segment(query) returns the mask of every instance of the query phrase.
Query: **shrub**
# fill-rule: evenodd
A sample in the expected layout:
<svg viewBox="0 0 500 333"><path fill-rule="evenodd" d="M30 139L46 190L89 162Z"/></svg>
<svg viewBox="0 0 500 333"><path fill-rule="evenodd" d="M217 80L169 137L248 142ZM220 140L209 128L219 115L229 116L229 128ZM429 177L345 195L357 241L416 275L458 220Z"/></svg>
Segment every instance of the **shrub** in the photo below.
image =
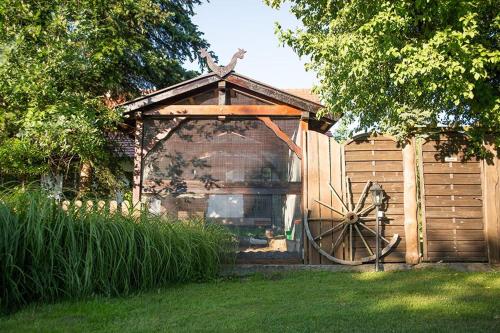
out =
<svg viewBox="0 0 500 333"><path fill-rule="evenodd" d="M212 279L216 276L222 263L230 259L235 252L234 237L223 227L198 221L180 221L143 214L138 220L130 216L112 215L105 211L94 211L88 212L83 209L65 211L41 191L8 191L0 194L0 305L5 312L32 301L51 301L61 298L77 298L95 294L114 295L124 295L133 291L144 290L178 282Z"/></svg>

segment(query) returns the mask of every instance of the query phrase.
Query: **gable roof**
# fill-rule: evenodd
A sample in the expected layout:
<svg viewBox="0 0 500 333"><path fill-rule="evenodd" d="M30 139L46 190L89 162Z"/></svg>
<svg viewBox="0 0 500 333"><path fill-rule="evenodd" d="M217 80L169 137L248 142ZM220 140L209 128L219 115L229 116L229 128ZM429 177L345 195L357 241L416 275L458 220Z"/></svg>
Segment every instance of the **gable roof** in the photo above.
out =
<svg viewBox="0 0 500 333"><path fill-rule="evenodd" d="M307 112L311 115L309 118L310 129L317 130L323 133L327 131L331 126L337 122L340 117L322 116L320 120L316 118L316 113L323 107L317 99L312 99L313 95L306 89L282 90L242 75L233 71L222 78L213 72L207 73L186 81L150 93L119 105L117 106L124 108L126 114L145 111L157 105L166 104L171 100L188 95L191 93L197 93L205 88L216 85L222 81L237 89L276 103L286 105Z"/></svg>
<svg viewBox="0 0 500 333"><path fill-rule="evenodd" d="M282 89L286 92L293 95L309 100L318 104L321 104L320 100L318 95L314 94L310 89L302 88L285 88L287 89Z"/></svg>
<svg viewBox="0 0 500 333"><path fill-rule="evenodd" d="M124 107L126 112L138 111L141 109L194 90L219 82L224 81L238 87L251 91L282 103L310 113L315 113L323 107L320 103L304 97L304 94L295 94L291 91L282 90L252 79L237 73L233 72L222 78L211 72L156 91L121 104L119 106Z"/></svg>
<svg viewBox="0 0 500 333"><path fill-rule="evenodd" d="M213 73L203 74L199 76L162 89L160 89L127 102L118 105L118 107L124 107L125 112L137 111L145 107L161 102L165 100L182 94L220 81L220 78Z"/></svg>

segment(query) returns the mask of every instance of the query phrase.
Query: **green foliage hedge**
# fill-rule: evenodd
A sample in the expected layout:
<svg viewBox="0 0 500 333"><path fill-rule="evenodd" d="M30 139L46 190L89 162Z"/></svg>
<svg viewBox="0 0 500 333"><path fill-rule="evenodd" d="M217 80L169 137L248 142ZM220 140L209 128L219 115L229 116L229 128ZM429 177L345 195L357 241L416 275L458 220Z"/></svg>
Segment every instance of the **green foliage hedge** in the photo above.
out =
<svg viewBox="0 0 500 333"><path fill-rule="evenodd" d="M130 216L112 215L107 212L65 211L43 193L39 191L11 191L0 194L0 303L3 311L11 311L26 303L34 301L51 301L61 298L77 298L95 294L112 295L122 295L135 291L149 289L177 282L203 280L215 278L223 261L230 259L235 250L233 236L222 227L198 221L181 222L143 214L138 220Z"/></svg>

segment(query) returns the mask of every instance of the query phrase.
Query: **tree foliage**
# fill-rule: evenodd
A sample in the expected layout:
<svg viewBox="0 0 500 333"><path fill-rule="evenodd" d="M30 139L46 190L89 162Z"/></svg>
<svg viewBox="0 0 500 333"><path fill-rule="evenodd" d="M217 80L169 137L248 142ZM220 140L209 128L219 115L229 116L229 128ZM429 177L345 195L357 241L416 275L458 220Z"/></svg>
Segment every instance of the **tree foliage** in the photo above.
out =
<svg viewBox="0 0 500 333"><path fill-rule="evenodd" d="M91 162L97 169L106 167L107 155L104 134L106 130L114 128L121 116L105 102L127 98L138 94L140 90L169 85L188 78L194 74L183 69L181 63L186 60L200 60L195 50L208 45L196 25L192 24L193 6L200 4L201 0L112 0L102 1L84 0L74 1L52 0L2 0L0 4L0 173L23 177L35 176L50 171L63 171L73 161Z"/></svg>
<svg viewBox="0 0 500 333"><path fill-rule="evenodd" d="M278 25L277 30L282 42L289 45L300 55L310 56L308 68L317 71L320 82L316 89L326 105L324 112L343 116L343 124L356 123L355 130L379 130L403 139L423 128L428 129L443 125L455 128L464 127L476 144L480 144L487 134L495 134L496 143L500 144L500 93L499 89L500 35L500 0L443 0L437 1L421 0L373 1L353 0L349 1L331 0L265 0L270 5L278 8L285 2L291 2L291 11L302 23L302 27L295 30L283 29Z"/></svg>

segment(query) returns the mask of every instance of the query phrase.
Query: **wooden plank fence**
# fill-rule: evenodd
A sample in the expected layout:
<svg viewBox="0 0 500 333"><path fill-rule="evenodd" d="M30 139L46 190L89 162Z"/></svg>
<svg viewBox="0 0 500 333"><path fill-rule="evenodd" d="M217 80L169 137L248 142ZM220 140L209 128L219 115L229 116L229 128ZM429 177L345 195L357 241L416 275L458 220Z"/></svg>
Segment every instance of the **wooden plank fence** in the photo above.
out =
<svg viewBox="0 0 500 333"><path fill-rule="evenodd" d="M404 262L405 256L404 209L403 211L404 199L403 158L401 147L391 138L386 136L368 136L364 135L355 138L345 144L345 155L346 175L351 181L352 190L355 201L359 197L367 181L377 181L385 191L386 199L382 208L385 216L380 221L383 236L389 239L395 234L399 234L400 240L396 248L383 258L383 262ZM368 256L363 244L357 244L356 251L360 252L360 256ZM375 236L365 235L370 245L375 243ZM375 228L375 222L368 222L367 225ZM372 201L369 196L367 202Z"/></svg>
<svg viewBox="0 0 500 333"><path fill-rule="evenodd" d="M309 224L312 235L319 235L336 226L338 222L327 220L336 217L332 211L316 201L327 203L336 210L346 212L342 205L329 188L329 184L341 195L344 202L348 201L352 191L351 204L356 204L368 181L378 181L382 186L387 196L384 206L385 216L381 221L382 235L386 238L391 238L394 234L398 234L400 239L395 249L382 259L386 262L404 262L406 251L404 197L403 159L402 150L392 138L381 136L360 136L344 144L339 144L332 138L309 130L306 140L307 176L305 194L310 221L316 221ZM362 228L363 239L354 232L352 249L349 241L344 241L335 250L332 256L346 260L350 259L359 260L370 255L364 242L374 249L375 237ZM304 259L307 264L331 264L332 262L313 248L308 239L304 237L306 245ZM318 240L318 245L329 254L335 244L338 234L331 233ZM374 228L375 222L367 222L366 225ZM365 206L369 205L371 199L368 194ZM374 211L369 216L374 218Z"/></svg>
<svg viewBox="0 0 500 333"><path fill-rule="evenodd" d="M385 215L381 222L383 236L388 238L397 233L400 239L395 248L383 258L383 262L402 262L415 263L421 254L424 261L470 261L500 264L500 160L496 157L492 160L465 160L459 149L468 143L466 138L456 133L425 140L417 144L417 155L414 149L414 143L408 143L403 150L392 138L385 136L359 136L341 145L332 138L313 131L307 131L303 137L302 148L304 152L303 189L303 203L313 223L309 223L311 233L318 236L339 224L332 220L337 217L333 211L317 202L325 203L337 211L346 211L330 189L329 184L346 201L352 189L352 203L356 203L368 180L380 182L387 196L383 208ZM63 209L107 210L111 213L134 214L131 205L127 200L120 204L116 201L65 201L61 203ZM343 242L333 253L334 257L347 260L351 255L355 260L369 255L363 240L355 237L352 249ZM308 264L332 264L332 262L314 248L308 238L304 236L304 262ZM317 243L325 252L330 253L337 238L337 234L332 233L318 239ZM416 183L419 187L420 197L419 213L421 229L417 229ZM374 243L373 235L362 232L371 247ZM418 184L416 180L415 168L418 168ZM367 226L374 227L374 222L366 222ZM487 147L497 155L497 151L492 147Z"/></svg>
<svg viewBox="0 0 500 333"><path fill-rule="evenodd" d="M416 263L421 259L425 261L466 261L500 263L500 161L496 156L493 161L465 160L460 150L468 141L460 134L454 133L443 135L437 139L429 139L416 145L414 141L409 142L403 150L392 138L385 136L359 136L344 144L337 143L334 139L309 130L305 139L306 165L304 184L305 207L309 212L309 218L315 222L309 224L312 235L319 235L332 228L338 223L328 220L334 217L332 211L316 201L327 203L336 210L343 211L342 206L329 189L329 182L345 201L348 195L346 179L349 178L355 204L368 180L379 182L388 196L384 206L385 215L381 224L384 237L388 238L397 233L400 239L396 247L382 260L386 262L399 262ZM311 264L331 264L332 262L318 252L304 236L304 262ZM356 239L352 251L355 260L369 255L361 239ZM336 238L333 233L318 240L317 244L329 253ZM333 252L334 257L348 259L351 249L343 244ZM374 244L373 235L363 234L369 244ZM420 204L417 206L417 187L420 193ZM366 226L374 226L374 222L367 222Z"/></svg>
<svg viewBox="0 0 500 333"><path fill-rule="evenodd" d="M307 166L306 177L306 189L304 194L310 214L311 219L330 219L334 217L334 213L329 209L318 204L315 200L319 200L323 202L327 203L337 210L341 210L342 206L329 189L330 183L338 193L343 194L345 185L342 181L344 179L343 146L339 144L325 135L312 131L308 131L306 136ZM311 264L330 264L331 262L319 254L312 246L307 238L304 238L305 249L304 262ZM315 223L311 223L310 227L312 234L317 235L333 227L336 223L332 221L322 220ZM332 234L322 238L319 242L321 247L329 252L333 246L334 239L334 235ZM334 254L337 258L344 256L343 249L339 247Z"/></svg>
<svg viewBox="0 0 500 333"><path fill-rule="evenodd" d="M467 144L466 139L460 133L427 140L421 144L420 155L420 178L423 236L423 249L424 261L487 261L487 251L484 232L483 205L483 194L481 182L481 162L477 160L465 160L459 149Z"/></svg>

